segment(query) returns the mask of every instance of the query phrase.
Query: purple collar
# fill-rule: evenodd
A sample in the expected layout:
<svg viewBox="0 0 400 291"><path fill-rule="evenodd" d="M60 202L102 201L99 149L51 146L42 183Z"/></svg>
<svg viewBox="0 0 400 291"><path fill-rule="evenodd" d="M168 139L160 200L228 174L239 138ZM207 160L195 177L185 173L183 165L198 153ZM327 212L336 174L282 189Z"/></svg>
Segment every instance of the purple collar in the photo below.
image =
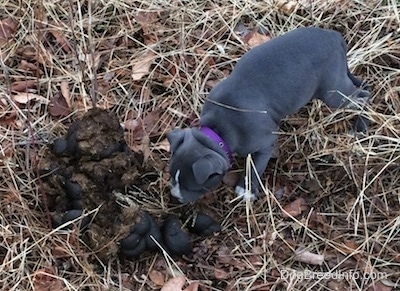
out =
<svg viewBox="0 0 400 291"><path fill-rule="evenodd" d="M220 146L225 152L228 156L230 163L233 160L232 153L229 147L225 142L215 131L208 127L202 126L201 125L199 130L208 137Z"/></svg>

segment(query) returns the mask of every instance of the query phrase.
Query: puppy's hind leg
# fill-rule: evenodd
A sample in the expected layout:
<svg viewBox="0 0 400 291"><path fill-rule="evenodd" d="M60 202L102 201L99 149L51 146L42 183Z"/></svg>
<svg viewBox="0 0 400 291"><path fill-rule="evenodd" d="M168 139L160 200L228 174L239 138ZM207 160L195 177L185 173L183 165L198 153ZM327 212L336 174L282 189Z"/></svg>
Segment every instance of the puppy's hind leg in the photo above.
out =
<svg viewBox="0 0 400 291"><path fill-rule="evenodd" d="M352 74L348 68L347 69L347 75L354 85L355 86L361 89L369 91L369 84L367 83L363 80L359 78L358 78Z"/></svg>
<svg viewBox="0 0 400 291"><path fill-rule="evenodd" d="M363 109L365 105L369 105L370 94L369 90L370 86L364 81L356 77L350 73L349 68L347 74L353 83L358 89L350 96L357 104L350 102L349 107L356 109ZM369 119L360 114L355 118L353 127L356 132L366 133L369 127Z"/></svg>
<svg viewBox="0 0 400 291"><path fill-rule="evenodd" d="M334 108L341 108L345 107L357 110L362 110L365 105L369 103L369 99L370 95L369 91L365 90L364 88L368 87L364 82L349 73L348 74L343 83L335 90L329 91L321 98L329 107ZM355 119L353 127L356 132L360 132L364 133L367 131L369 124L369 120L364 116L360 113ZM357 86L358 84L361 88Z"/></svg>
<svg viewBox="0 0 400 291"><path fill-rule="evenodd" d="M355 101L351 101L348 105L348 107L352 109L364 111L364 107L369 104L369 101L370 95L369 91L358 89L350 97ZM353 128L355 132L360 133L365 133L368 131L369 125L370 123L368 118L361 112L355 118L353 124Z"/></svg>

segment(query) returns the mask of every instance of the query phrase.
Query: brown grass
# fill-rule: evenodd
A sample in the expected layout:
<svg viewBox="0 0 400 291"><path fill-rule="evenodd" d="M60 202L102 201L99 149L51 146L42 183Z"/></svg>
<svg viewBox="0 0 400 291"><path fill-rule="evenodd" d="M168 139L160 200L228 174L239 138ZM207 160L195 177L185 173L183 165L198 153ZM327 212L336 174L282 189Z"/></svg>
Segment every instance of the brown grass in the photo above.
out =
<svg viewBox="0 0 400 291"><path fill-rule="evenodd" d="M5 290L149 290L158 289L150 275L159 270L166 280L181 272L191 281L199 281L201 290L360 290L400 290L400 137L400 37L400 5L396 0L346 1L317 0L313 1L177 1L89 1L3 0L0 5L1 22L11 17L17 25L6 40L1 38L0 129L0 235L0 286ZM168 205L167 164L169 154L163 150L165 133L175 126L189 126L198 115L203 100L213 83L228 74L237 60L249 47L234 30L239 21L249 28L257 27L275 37L296 27L312 25L335 29L343 33L350 46L348 57L351 70L371 84L372 104L363 112L372 120L369 134L360 138L349 134L349 122L355 112L349 109L332 112L320 102L315 102L283 121L280 133L278 158L270 163L266 175L265 193L252 205L234 201L233 190L225 185L215 192L217 198L195 205L213 213L223 225L222 233L211 238L195 240L195 253L192 259L172 259L160 254L150 254L133 263L116 258L104 263L95 256L74 231L51 228L45 190L36 169L47 144L66 132L68 125L92 106L92 99L100 107L115 111L123 122L136 118L148 119L149 140L144 139L136 145L129 131L126 136L130 144L148 150L148 158L157 162L159 179L145 193L135 194L138 204L156 214L179 211L179 206ZM49 101L61 91L62 84L67 84L70 114L62 118L51 115ZM326 257L322 266L297 262L295 253L300 248ZM302 215L285 217L282 211L301 196L308 205ZM316 274L359 274L338 280L327 278L300 279L299 274L306 271ZM44 98L23 104L14 101L18 91L37 94ZM139 80L132 80L132 68L141 62L144 73ZM280 275L286 272L299 275L285 279ZM16 81L22 82L22 89L15 90ZM151 118L151 112L158 112L157 120ZM284 191L284 196L280 198L275 194Z"/></svg>

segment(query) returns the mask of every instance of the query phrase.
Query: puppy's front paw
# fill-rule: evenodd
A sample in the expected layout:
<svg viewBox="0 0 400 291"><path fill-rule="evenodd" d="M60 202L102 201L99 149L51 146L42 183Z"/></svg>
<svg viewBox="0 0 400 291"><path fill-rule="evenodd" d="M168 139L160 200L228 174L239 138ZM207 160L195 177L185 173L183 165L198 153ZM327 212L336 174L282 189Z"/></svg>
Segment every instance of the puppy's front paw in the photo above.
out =
<svg viewBox="0 0 400 291"><path fill-rule="evenodd" d="M244 188L238 185L235 189L235 193L236 193L238 197L242 197L244 199L242 200L247 200L254 201L257 197L257 195L256 194L251 192L252 191L248 191Z"/></svg>

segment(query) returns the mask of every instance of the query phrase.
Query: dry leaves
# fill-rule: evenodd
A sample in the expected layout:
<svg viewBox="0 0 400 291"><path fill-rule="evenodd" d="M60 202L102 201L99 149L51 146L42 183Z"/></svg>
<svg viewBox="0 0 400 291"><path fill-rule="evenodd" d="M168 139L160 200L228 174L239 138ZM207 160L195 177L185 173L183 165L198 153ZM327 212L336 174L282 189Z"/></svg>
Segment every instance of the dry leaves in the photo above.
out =
<svg viewBox="0 0 400 291"><path fill-rule="evenodd" d="M279 0L275 1L276 8L283 13L287 15L290 15L297 12L300 9L311 9L310 5L314 5L308 0ZM349 5L349 1L343 0L325 0L319 2L318 5L319 8L324 10L325 11L329 9L330 8L335 8L341 10L345 9Z"/></svg>
<svg viewBox="0 0 400 291"><path fill-rule="evenodd" d="M230 274L224 270L223 269L215 268L214 271L214 275L216 279L221 280L225 280L229 278Z"/></svg>
<svg viewBox="0 0 400 291"><path fill-rule="evenodd" d="M140 11L142 12L138 12L134 17L136 21L140 24L142 28L154 23L155 23L158 21L160 12L158 11Z"/></svg>
<svg viewBox="0 0 400 291"><path fill-rule="evenodd" d="M157 150L161 150L167 152L171 151L170 150L170 144L167 139L165 139L161 141L156 144L155 144L154 148Z"/></svg>
<svg viewBox="0 0 400 291"><path fill-rule="evenodd" d="M324 257L325 256L313 253L303 248L300 248L295 251L295 260L309 264L316 265L322 265L324 262Z"/></svg>
<svg viewBox="0 0 400 291"><path fill-rule="evenodd" d="M62 81L60 85L60 91L55 93L50 102L49 107L49 113L54 117L63 117L68 116L71 112L71 107L70 94L68 82L64 81Z"/></svg>
<svg viewBox="0 0 400 291"><path fill-rule="evenodd" d="M11 90L14 92L26 92L30 89L36 87L36 86L38 83L38 81L36 80L23 80L19 81L14 81L11 85Z"/></svg>
<svg viewBox="0 0 400 291"><path fill-rule="evenodd" d="M168 281L161 289L161 291L181 291L184 285L185 285L186 279L184 276L179 276L168 280Z"/></svg>
<svg viewBox="0 0 400 291"><path fill-rule="evenodd" d="M329 224L327 223L326 216L320 214L313 210L309 217L309 221L308 226L310 227L317 228L322 232L327 234L330 228Z"/></svg>
<svg viewBox="0 0 400 291"><path fill-rule="evenodd" d="M18 22L14 19L10 17L9 17L0 21L0 46L6 43L7 43L8 40L13 39L14 35L16 32L18 26Z"/></svg>
<svg viewBox="0 0 400 291"><path fill-rule="evenodd" d="M56 41L58 43L65 53L67 53L71 52L71 49L67 39L65 33L59 30L55 29L50 29L49 31Z"/></svg>
<svg viewBox="0 0 400 291"><path fill-rule="evenodd" d="M157 286L163 286L165 283L165 276L161 272L156 270L152 270L149 274L149 277L152 282Z"/></svg>
<svg viewBox="0 0 400 291"><path fill-rule="evenodd" d="M139 142L145 137L152 137L158 135L160 135L165 128L163 128L163 124L161 122L161 114L159 110L154 110L149 112L142 118L136 116L136 113L132 113L130 118L124 122L124 126L129 132L129 136L128 138L131 143Z"/></svg>
<svg viewBox="0 0 400 291"><path fill-rule="evenodd" d="M279 0L276 3L277 9L288 15L292 14L297 8L299 4L298 1Z"/></svg>
<svg viewBox="0 0 400 291"><path fill-rule="evenodd" d="M131 61L132 70L132 74L131 75L132 79L136 81L142 79L143 76L149 73L150 68L156 56L154 52L152 50L148 50L145 52L140 56L136 58Z"/></svg>
<svg viewBox="0 0 400 291"><path fill-rule="evenodd" d="M250 46L252 48L257 46L271 39L271 37L260 33L256 31L251 31L251 32L247 34L244 38L244 42Z"/></svg>
<svg viewBox="0 0 400 291"><path fill-rule="evenodd" d="M161 291L198 291L199 287L199 283L198 282L194 282L190 284L184 289L183 288L186 282L186 280L185 276L178 276L173 278L172 278L168 281L165 284L161 289Z"/></svg>
<svg viewBox="0 0 400 291"><path fill-rule="evenodd" d="M394 288L393 287L386 285L380 281L375 281L372 286L368 288L368 290L366 291L390 291ZM383 279L382 281L384 281Z"/></svg>
<svg viewBox="0 0 400 291"><path fill-rule="evenodd" d="M305 199L300 197L284 207L283 210L284 210L282 214L283 217L289 217L289 215L295 217L299 216L304 211L308 209L309 207Z"/></svg>
<svg viewBox="0 0 400 291"><path fill-rule="evenodd" d="M64 97L61 92L56 92L52 98L49 105L49 113L54 117L63 117L68 116L71 112L65 98Z"/></svg>
<svg viewBox="0 0 400 291"><path fill-rule="evenodd" d="M8 111L2 111L1 115L0 116L0 125L7 126L12 124L15 122L17 115L16 111L12 110ZM8 148L5 145L5 141L2 141L2 145L3 149L2 148L3 153L5 152L4 148Z"/></svg>
<svg viewBox="0 0 400 291"><path fill-rule="evenodd" d="M237 35L242 39L244 43L249 45L251 49L252 48L261 44L271 39L271 37L267 35L263 34L259 32L257 27L250 30L241 22L239 22L236 26L234 30Z"/></svg>
<svg viewBox="0 0 400 291"><path fill-rule="evenodd" d="M13 95L12 94L12 99L16 102L22 104L26 104L30 101L36 101L41 102L45 104L49 103L48 99L44 97L37 94L21 92L22 93L20 93Z"/></svg>
<svg viewBox="0 0 400 291"><path fill-rule="evenodd" d="M314 24L333 28L341 27L354 28L360 31L346 31L348 37L368 51L376 36L388 35L397 31L396 21L390 13L388 0L371 15L368 2L356 9L352 1L328 0L312 4L309 0L277 0L266 6L259 1L249 1L240 12L232 1L205 4L200 1L187 1L184 6L177 0L178 7L132 1L125 5L130 11L101 2L92 5L92 15L88 9L88 1L49 5L31 5L22 1L20 6L9 3L2 10L4 15L0 17L0 43L6 55L4 65L9 66L11 85L3 84L5 94L0 99L0 123L4 129L1 147L2 163L9 157L11 162L22 160L18 141L13 136L24 138L22 130L26 121L19 115L18 106L31 112L37 133L47 132L51 118L36 119L44 114L57 118L73 113L73 120L90 105L86 94L90 92L93 71L97 73L98 106L118 112L121 121L125 121L125 135L131 147L145 152L146 159L156 163L161 177L147 191L159 201L170 197L167 183L169 172L164 168L168 161L169 144L164 136L172 126L189 126L197 115L201 104L193 102L195 94L205 98L206 92L230 73L236 59L247 49L269 41L270 37L308 23L311 15L323 15ZM359 157L347 158L345 150L334 153L336 165L331 176L318 161L315 165L308 155L308 144L300 154L297 150L297 141L308 141L308 131L298 130L310 125L307 121L306 110L284 122L284 132L293 127L296 131L289 131L281 150L283 165L273 172L270 184L276 199L270 206L255 202L257 219L245 221L245 210L225 203L226 197L233 195L226 185L215 195L209 195L199 203L201 207L211 207L227 224L223 235L207 238L203 245L196 239L195 261L177 260L183 271L189 270L191 278L202 279L211 290L219 280L233 289L267 290L271 288L286 289L274 285L280 274L271 275L269 267L261 272L259 266L267 256L278 264L293 263L293 251L299 245L320 244L321 237L328 243L323 252L326 265L330 267L349 256L338 269L344 270L356 266L365 273L391 269L390 279L396 281L397 264L400 260L399 249L394 240L396 225L379 236L379 231L396 216L394 199L390 187L383 186L396 179L384 180L365 164L366 178L376 175L376 183L365 191L365 201L372 227L365 225L357 231L357 239L344 242L340 250L338 246L343 238L353 239L354 229L351 222L344 219L348 205L356 210L358 200L352 203L353 184L359 183L357 172L349 180L346 174L348 160L361 165ZM163 268L154 267L151 260L139 262L144 268L150 289L197 291L198 283L189 284L185 278L171 278ZM55 290L60 290L67 286L58 286L58 273L38 264L26 284L20 283L16 288L23 289L27 285L40 291L50 286ZM246 15L265 15L266 9L284 21L290 13L290 21L263 22L268 31L253 25L258 22L248 17L232 32L232 25L236 24L234 13ZM128 267L118 272L120 288L138 291L141 287ZM298 250L296 259L309 264L320 264L324 258L311 248L311 252ZM85 280L87 275L74 260L68 260L68 266L75 274L61 282ZM73 253L68 247L71 243L52 246L55 256L67 260ZM378 71L384 61L385 71L395 60L378 52L373 61ZM397 288L382 280L363 287L378 291ZM385 106L393 103L388 93L374 103L388 116ZM17 217L32 224L25 226L34 229L38 220L33 217L6 213L7 217ZM367 34L355 21L368 17L373 33ZM232 171L223 179L226 184L233 187L237 184L238 174ZM100 269L87 284L96 288L97 281L104 277ZM377 237L377 242L372 246L361 241L363 237ZM317 137L309 146L319 148L319 134L326 134L318 128ZM333 3L338 6L334 14L321 8ZM327 141L328 151L337 146L335 136ZM372 148L380 161L393 160L380 155L378 146ZM369 74L374 89L381 75ZM388 78L383 92L391 92L389 86L397 85ZM331 289L347 290L345 284L329 285ZM391 137L391 129L381 126L382 135ZM368 265L369 256L380 261L381 265ZM84 35L93 19L92 38ZM345 1L350 8L344 15L339 8ZM304 185L314 168L316 180ZM250 227L252 231L251 246L247 244L247 231ZM34 257L43 253L37 245L31 252ZM258 274L269 286L263 286L256 282ZM365 61L358 65L358 72L365 73ZM255 279L246 287L242 276ZM25 178L16 172L9 181ZM387 43L392 50L397 44L394 38ZM0 246L0 261L8 259ZM370 190L376 192L378 198L369 199ZM307 202L311 202L317 210L310 212ZM293 288L312 282L295 282ZM70 6L81 13L75 15L69 11ZM153 206L153 199L147 204L147 195L142 204ZM283 217L299 217L300 223ZM280 213L277 205L283 201L284 208ZM374 117L378 119L374 126L379 127L380 114ZM277 184L278 176L284 177L284 182ZM326 196L325 189L332 193L342 193ZM15 274L16 281L10 283L23 281ZM383 18L375 23L374 16ZM306 198L292 201L301 195ZM140 114L129 113L141 109ZM332 177L332 184L324 183ZM27 189L26 197L33 197ZM14 203L20 203L15 194ZM144 82L149 75L151 82ZM94 52L88 49L93 44ZM166 202L166 207L175 207ZM380 21L382 28L376 29Z"/></svg>
<svg viewBox="0 0 400 291"><path fill-rule="evenodd" d="M379 275L379 271L371 264L370 260L366 259L361 255L360 246L355 242L351 240L345 240L344 243L345 247L341 249L350 256L351 254L356 261L357 261L357 265L366 277L381 279ZM367 290L374 291L383 291L392 290L391 286L395 286L396 284L390 281L385 279L386 280L375 281L373 286Z"/></svg>
<svg viewBox="0 0 400 291"><path fill-rule="evenodd" d="M42 269L37 271L33 274L33 278L34 290L39 291L43 291L62 290L63 288L63 281L57 278L53 269L48 268L46 269Z"/></svg>
<svg viewBox="0 0 400 291"><path fill-rule="evenodd" d="M25 60L21 60L20 64L18 65L18 69L27 73L31 73L33 75L41 75L42 73L39 67L36 65Z"/></svg>

